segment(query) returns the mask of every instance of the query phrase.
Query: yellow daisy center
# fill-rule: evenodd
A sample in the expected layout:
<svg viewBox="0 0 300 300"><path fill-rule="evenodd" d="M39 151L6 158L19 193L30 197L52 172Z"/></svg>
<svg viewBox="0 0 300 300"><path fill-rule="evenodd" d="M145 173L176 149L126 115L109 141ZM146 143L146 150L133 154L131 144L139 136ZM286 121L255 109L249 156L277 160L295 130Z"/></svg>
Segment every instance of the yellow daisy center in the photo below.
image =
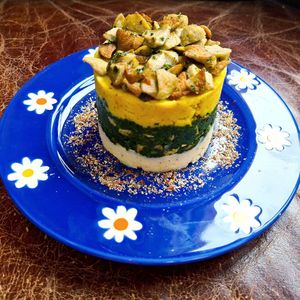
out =
<svg viewBox="0 0 300 300"><path fill-rule="evenodd" d="M245 76L241 76L240 79L240 81L244 83L248 81L248 78Z"/></svg>
<svg viewBox="0 0 300 300"><path fill-rule="evenodd" d="M128 221L124 218L119 218L115 220L113 225L116 230L122 231L127 229L128 225Z"/></svg>
<svg viewBox="0 0 300 300"><path fill-rule="evenodd" d="M47 100L44 98L38 98L36 101L37 104L39 105L43 105L47 103Z"/></svg>
<svg viewBox="0 0 300 300"><path fill-rule="evenodd" d="M22 176L25 177L31 177L34 173L35 172L31 169L26 169L22 172Z"/></svg>
<svg viewBox="0 0 300 300"><path fill-rule="evenodd" d="M280 142L282 140L282 136L278 133L275 133L267 135L267 140L271 142Z"/></svg>
<svg viewBox="0 0 300 300"><path fill-rule="evenodd" d="M241 211L236 211L232 214L232 218L237 224L241 224L245 223L246 220L247 222L248 216L245 212Z"/></svg>

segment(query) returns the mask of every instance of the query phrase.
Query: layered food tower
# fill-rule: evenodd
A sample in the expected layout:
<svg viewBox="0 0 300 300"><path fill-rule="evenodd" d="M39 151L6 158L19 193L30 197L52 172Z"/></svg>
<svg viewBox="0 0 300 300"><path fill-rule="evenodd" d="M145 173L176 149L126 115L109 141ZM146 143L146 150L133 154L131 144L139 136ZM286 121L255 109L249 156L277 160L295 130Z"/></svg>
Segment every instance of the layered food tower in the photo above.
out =
<svg viewBox="0 0 300 300"><path fill-rule="evenodd" d="M160 21L154 21L147 15L137 12L126 16L119 14L115 20L113 28L103 34L105 41L99 47L94 57L85 57L84 61L90 64L94 70L97 99L97 107L99 118L99 132L104 147L124 164L134 168L141 168L146 171L161 172L184 168L190 163L198 160L206 151L212 136L213 128L218 104L226 72L226 67L229 63L231 50L220 46L220 42L212 40L212 33L206 25L189 24L188 17L181 14L172 14L164 16Z"/></svg>

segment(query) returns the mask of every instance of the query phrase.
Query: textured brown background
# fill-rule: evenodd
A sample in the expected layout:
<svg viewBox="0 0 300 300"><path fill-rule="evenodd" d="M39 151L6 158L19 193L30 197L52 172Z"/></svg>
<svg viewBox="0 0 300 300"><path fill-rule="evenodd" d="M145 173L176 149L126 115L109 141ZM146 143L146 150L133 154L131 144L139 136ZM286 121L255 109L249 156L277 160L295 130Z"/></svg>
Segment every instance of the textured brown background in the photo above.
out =
<svg viewBox="0 0 300 300"><path fill-rule="evenodd" d="M229 254L209 261L174 267L143 267L118 264L86 256L60 244L46 236L26 220L17 210L5 191L4 186L0 185L0 299L7 299L270 299L300 299L300 230L299 217L300 213L299 194L279 221L262 236L246 246ZM265 79L281 94L288 103L299 122L300 100L300 8L282 5L275 1L262 3L251 1L244 2L152 1L14 1L0 1L0 114L18 89L32 76L47 65L68 54L98 43L99 36L109 27L116 13L141 10L155 17L171 12L181 12L189 15L192 21L209 24L215 33L215 37L233 49L233 58Z"/></svg>

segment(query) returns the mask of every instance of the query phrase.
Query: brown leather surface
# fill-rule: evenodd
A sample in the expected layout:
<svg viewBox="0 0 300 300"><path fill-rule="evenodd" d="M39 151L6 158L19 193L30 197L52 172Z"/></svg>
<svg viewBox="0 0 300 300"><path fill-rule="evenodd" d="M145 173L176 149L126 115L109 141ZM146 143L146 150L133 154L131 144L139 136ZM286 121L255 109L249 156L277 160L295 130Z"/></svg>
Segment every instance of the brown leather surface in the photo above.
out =
<svg viewBox="0 0 300 300"><path fill-rule="evenodd" d="M60 244L46 236L22 216L12 202L1 183L0 191L0 299L290 299L300 299L300 227L299 216L300 212L299 193L285 213L274 226L259 238L247 245L231 253L209 261L174 267L143 267L118 264L87 256ZM18 1L0 1L0 112L4 109L18 89L33 75L47 65L66 55L98 43L100 34L109 27L116 13L141 10L156 17L169 12L181 12L189 15L192 21L210 25L217 39L233 49L233 58L259 75L272 85L283 97L289 105L299 122L300 100L300 9L283 5L273 1L261 3L251 1L243 2L152 1Z"/></svg>

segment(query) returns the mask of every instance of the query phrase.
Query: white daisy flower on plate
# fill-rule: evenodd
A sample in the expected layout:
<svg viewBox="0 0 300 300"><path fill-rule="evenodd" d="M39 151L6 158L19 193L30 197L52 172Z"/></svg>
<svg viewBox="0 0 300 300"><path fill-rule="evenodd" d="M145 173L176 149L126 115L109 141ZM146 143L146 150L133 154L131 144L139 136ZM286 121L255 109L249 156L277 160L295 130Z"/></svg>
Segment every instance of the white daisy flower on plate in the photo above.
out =
<svg viewBox="0 0 300 300"><path fill-rule="evenodd" d="M262 211L260 207L252 204L251 200L247 199L241 200L235 195L230 195L227 200L222 206L222 210L227 214L223 219L224 222L230 224L230 230L234 232L241 231L248 235L254 228L258 228L261 224L258 219L258 216Z"/></svg>
<svg viewBox="0 0 300 300"><path fill-rule="evenodd" d="M33 93L29 93L28 96L31 99L24 100L23 103L28 106L27 109L29 111L34 111L38 114L41 114L45 112L45 110L52 110L53 108L53 104L57 103L57 100L53 98L54 94L53 92L49 92L47 93L43 90L41 90L36 93L38 94Z"/></svg>
<svg viewBox="0 0 300 300"><path fill-rule="evenodd" d="M97 46L96 48L94 48L88 49L88 54L84 55L84 59L86 57L94 57L96 52L97 52L98 48Z"/></svg>
<svg viewBox="0 0 300 300"><path fill-rule="evenodd" d="M48 179L48 175L45 172L49 171L49 166L42 166L43 162L41 159L35 159L31 161L27 156L22 159L22 163L14 163L10 166L14 172L9 174L6 178L10 181L15 181L16 188L22 188L25 186L32 189L36 188L38 185L38 181L44 181Z"/></svg>
<svg viewBox="0 0 300 300"><path fill-rule="evenodd" d="M114 239L117 243L121 243L124 239L126 237L132 240L136 240L137 238L135 231L141 230L143 226L140 222L136 221L135 218L137 214L137 210L134 208L126 209L125 206L117 206L116 211L111 208L107 207L102 209L102 214L108 219L105 219L98 221L98 226L104 229L107 229L104 234L104 237L109 240Z"/></svg>
<svg viewBox="0 0 300 300"><path fill-rule="evenodd" d="M282 131L282 128L278 126L274 126L274 128L271 124L267 124L261 129L257 130L257 139L260 143L264 144L265 148L268 150L276 149L278 151L283 151L285 147L286 146L290 146L291 142L287 139L289 137L289 133Z"/></svg>
<svg viewBox="0 0 300 300"><path fill-rule="evenodd" d="M245 69L241 69L240 71L234 70L231 71L229 75L227 75L227 77L229 85L231 85L235 86L235 89L240 90L238 91L245 89L255 89L255 88L259 83L259 82L255 75Z"/></svg>

